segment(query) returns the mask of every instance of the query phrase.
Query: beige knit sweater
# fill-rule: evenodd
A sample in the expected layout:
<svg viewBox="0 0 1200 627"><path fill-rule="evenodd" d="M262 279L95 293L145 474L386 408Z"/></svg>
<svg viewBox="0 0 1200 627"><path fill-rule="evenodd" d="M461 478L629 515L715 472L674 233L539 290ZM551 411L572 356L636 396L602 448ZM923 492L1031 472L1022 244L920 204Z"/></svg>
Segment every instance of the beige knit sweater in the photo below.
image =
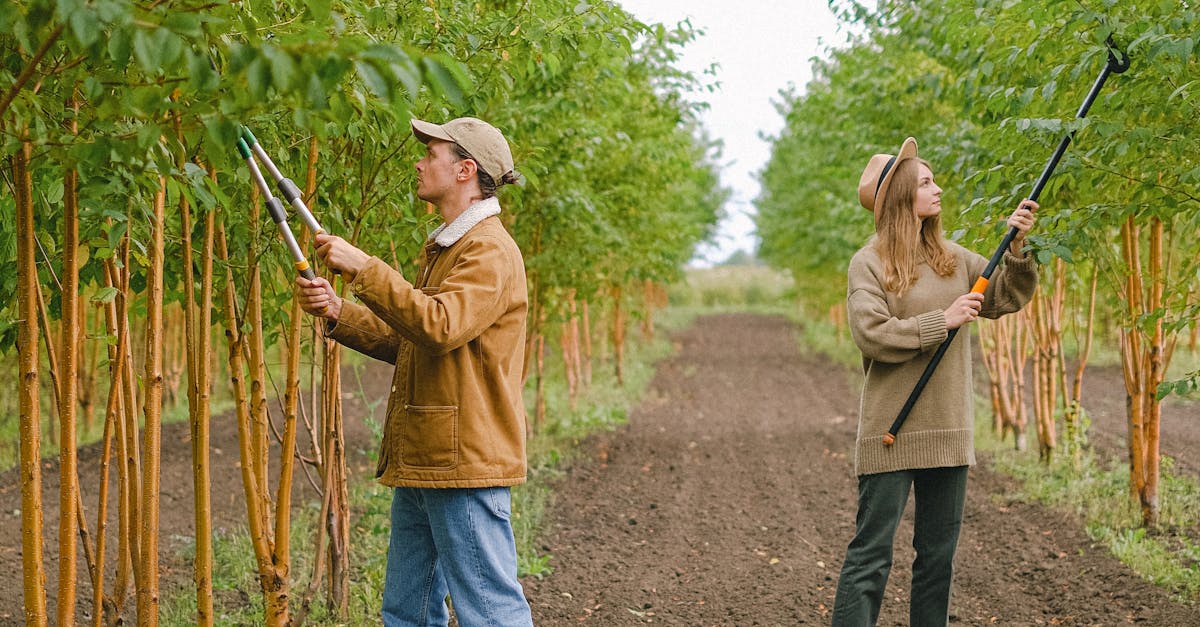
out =
<svg viewBox="0 0 1200 627"><path fill-rule="evenodd" d="M852 335L862 354L865 376L856 443L856 475L864 475L908 469L974 465L972 364L969 325L961 329L909 415L893 446L887 447L881 442L939 344L948 336L943 309L968 291L987 265L987 259L952 242L946 244L959 261L955 272L949 277L938 276L923 260L918 265L918 281L902 297L883 289L883 265L871 242L857 252L849 263L847 307ZM1017 311L1032 297L1037 281L1036 263L1030 254L1018 259L1007 250L986 291L981 316L992 318Z"/></svg>

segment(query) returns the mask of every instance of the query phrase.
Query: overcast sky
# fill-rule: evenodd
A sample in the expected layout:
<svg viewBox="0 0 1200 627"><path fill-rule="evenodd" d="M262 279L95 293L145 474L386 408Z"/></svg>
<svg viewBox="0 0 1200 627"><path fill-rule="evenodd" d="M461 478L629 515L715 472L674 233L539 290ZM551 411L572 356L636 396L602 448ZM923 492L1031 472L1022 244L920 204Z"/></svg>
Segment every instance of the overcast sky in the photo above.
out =
<svg viewBox="0 0 1200 627"><path fill-rule="evenodd" d="M753 250L757 243L753 233L753 201L760 189L754 174L762 169L769 157L770 144L760 139L760 134L777 135L784 121L772 103L779 101L778 92L792 83L801 89L811 78L811 58L822 54L827 47L840 45L844 39L825 0L784 0L731 2L727 0L618 0L619 4L643 22L673 25L685 19L705 34L684 49L680 68L699 73L714 63L719 64L716 79L722 85L717 92L697 97L712 105L701 120L713 138L724 141L721 180L732 192L715 246L704 246L697 254L696 265L708 265L723 260L738 249Z"/></svg>

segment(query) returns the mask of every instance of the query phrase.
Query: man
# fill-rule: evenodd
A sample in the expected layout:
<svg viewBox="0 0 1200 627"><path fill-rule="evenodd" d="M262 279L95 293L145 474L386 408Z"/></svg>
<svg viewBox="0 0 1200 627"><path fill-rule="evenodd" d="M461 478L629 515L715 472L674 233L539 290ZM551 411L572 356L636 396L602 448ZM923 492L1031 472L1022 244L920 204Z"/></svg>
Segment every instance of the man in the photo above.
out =
<svg viewBox="0 0 1200 627"><path fill-rule="evenodd" d="M521 252L497 217L501 207L494 195L497 185L515 181L510 147L498 129L476 118L458 118L440 126L414 119L411 123L414 134L427 148L418 164L418 197L435 205L444 221L425 244L417 275L411 281L385 263L335 236L317 235L317 252L327 267L340 272L361 305L340 299L326 280L297 278L301 305L306 312L326 318L329 337L362 353L396 364L377 470L378 481L394 488L388 560L382 611L385 625L447 625L449 618L444 599L449 593L460 625L532 626L530 610L517 577L517 559L510 517L510 487L526 479L525 424L521 376L527 312L527 288Z"/></svg>

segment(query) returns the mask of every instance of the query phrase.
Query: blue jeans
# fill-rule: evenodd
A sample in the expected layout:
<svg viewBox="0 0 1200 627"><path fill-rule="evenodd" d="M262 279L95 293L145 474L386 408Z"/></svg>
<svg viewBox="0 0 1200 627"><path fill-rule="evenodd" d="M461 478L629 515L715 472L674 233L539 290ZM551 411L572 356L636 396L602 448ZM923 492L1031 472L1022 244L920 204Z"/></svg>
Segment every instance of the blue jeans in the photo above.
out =
<svg viewBox="0 0 1200 627"><path fill-rule="evenodd" d="M906 505L911 486L915 494L914 531L913 545L916 551L911 583L910 622L911 627L942 627L947 626L954 558L964 510L968 467L962 466L890 472L859 477L859 506L856 523L856 534L849 546L838 583L832 622L833 627L868 627L876 624L892 563L894 535Z"/></svg>
<svg viewBox="0 0 1200 627"><path fill-rule="evenodd" d="M444 599L450 594L459 624L464 627L487 626L532 626L531 611L517 576L517 556L511 524L511 495L508 487L449 489L395 488L393 496L390 537L382 612L384 625L388 627L448 625L449 613Z"/></svg>

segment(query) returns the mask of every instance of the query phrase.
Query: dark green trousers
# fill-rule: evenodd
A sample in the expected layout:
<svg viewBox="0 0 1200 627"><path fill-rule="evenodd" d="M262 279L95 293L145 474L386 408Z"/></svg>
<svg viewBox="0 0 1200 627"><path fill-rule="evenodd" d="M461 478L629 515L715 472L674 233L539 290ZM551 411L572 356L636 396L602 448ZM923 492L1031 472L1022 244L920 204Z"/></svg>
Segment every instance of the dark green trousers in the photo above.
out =
<svg viewBox="0 0 1200 627"><path fill-rule="evenodd" d="M958 467L911 470L860 476L859 481L859 505L856 521L856 533L848 548L838 583L832 623L834 627L865 627L876 625L892 562L894 535L906 505L911 486L915 497L914 544L916 555L913 568L909 625L913 627L944 627L948 624L949 602L955 552L961 526L965 498L968 467Z"/></svg>

